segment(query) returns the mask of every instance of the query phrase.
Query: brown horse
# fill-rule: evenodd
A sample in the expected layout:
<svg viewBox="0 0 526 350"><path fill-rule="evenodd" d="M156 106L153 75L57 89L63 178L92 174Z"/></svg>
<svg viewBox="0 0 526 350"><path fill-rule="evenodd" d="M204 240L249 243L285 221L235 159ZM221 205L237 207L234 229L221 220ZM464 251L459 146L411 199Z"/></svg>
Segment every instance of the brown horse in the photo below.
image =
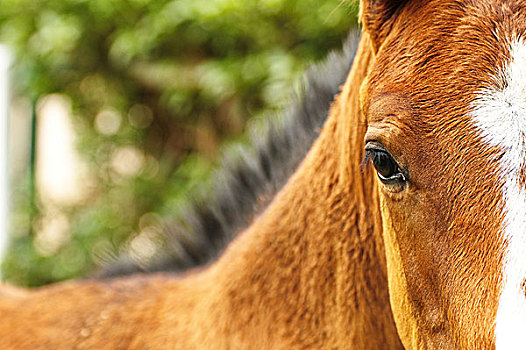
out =
<svg viewBox="0 0 526 350"><path fill-rule="evenodd" d="M181 279L168 274L71 282L27 292L5 286L0 292L0 348L178 348L182 349L279 348L341 348L374 349L419 348L456 349L521 348L521 337L526 331L526 172L526 39L526 0L361 0L361 14L364 32L350 73L317 140L293 176L267 207L212 266Z"/></svg>

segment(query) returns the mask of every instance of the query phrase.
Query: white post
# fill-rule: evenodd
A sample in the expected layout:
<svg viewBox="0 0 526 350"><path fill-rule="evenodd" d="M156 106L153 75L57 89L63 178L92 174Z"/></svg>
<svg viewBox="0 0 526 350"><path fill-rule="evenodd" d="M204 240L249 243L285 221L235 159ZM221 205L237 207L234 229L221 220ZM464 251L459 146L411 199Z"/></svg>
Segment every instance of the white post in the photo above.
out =
<svg viewBox="0 0 526 350"><path fill-rule="evenodd" d="M10 101L10 69L12 61L10 50L5 45L0 45L0 263L3 259L3 257L8 241L8 210L9 206L8 175L7 165L8 159L8 121ZM0 280L2 279L1 270L0 272Z"/></svg>

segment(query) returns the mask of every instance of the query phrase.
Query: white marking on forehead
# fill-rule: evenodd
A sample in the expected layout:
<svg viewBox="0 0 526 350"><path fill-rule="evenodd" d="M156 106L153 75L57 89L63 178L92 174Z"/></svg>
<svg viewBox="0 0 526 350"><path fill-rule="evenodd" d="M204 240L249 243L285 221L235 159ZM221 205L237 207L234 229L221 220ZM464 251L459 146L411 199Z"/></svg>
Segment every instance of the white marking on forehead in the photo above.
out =
<svg viewBox="0 0 526 350"><path fill-rule="evenodd" d="M526 297L522 283L526 277L526 189L520 183L521 170L526 166L526 43L521 39L510 41L510 59L494 78L497 84L482 91L476 102L474 118L476 124L480 129L484 137L491 145L499 147L506 152L501 160L501 176L504 182L503 193L505 215L504 228L504 238L507 243L507 249L505 253L503 271L503 286L499 302L496 321L496 349L524 349L526 330Z"/></svg>

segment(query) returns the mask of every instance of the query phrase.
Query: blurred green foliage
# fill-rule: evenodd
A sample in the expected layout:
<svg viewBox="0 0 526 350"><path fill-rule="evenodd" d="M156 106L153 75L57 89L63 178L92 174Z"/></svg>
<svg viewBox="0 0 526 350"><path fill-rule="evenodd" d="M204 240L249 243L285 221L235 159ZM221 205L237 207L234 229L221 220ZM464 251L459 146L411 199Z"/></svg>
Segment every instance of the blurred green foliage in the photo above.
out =
<svg viewBox="0 0 526 350"><path fill-rule="evenodd" d="M32 208L27 178L16 181L13 227L14 240L3 265L3 276L12 283L34 286L75 277L88 273L109 256L116 255L126 246L130 236L148 228L162 226L163 219L172 215L181 202L187 200L196 184L206 181L224 142L241 139L248 119L279 108L290 94L292 84L310 62L323 58L332 48L338 48L349 30L356 22L356 7L351 3L338 0L157 0L3 0L0 10L0 41L12 45L16 55L14 74L16 94L36 100L51 93L62 93L72 101L76 132L80 135L79 149L89 162L95 185L87 199L80 203L59 209L67 216L71 229L68 238L52 251L39 249L33 228L41 215L41 203ZM111 164L121 155L139 159L138 166L130 171L120 171ZM24 213L37 211L29 220Z"/></svg>

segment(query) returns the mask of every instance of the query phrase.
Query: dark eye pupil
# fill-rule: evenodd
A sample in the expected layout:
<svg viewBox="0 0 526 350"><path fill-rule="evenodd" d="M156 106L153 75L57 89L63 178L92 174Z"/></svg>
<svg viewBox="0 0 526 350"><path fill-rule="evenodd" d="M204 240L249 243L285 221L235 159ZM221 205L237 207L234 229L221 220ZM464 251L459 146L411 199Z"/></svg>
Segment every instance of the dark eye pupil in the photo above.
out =
<svg viewBox="0 0 526 350"><path fill-rule="evenodd" d="M394 175L398 173L398 167L395 161L391 157L388 153L380 151L374 153L374 155L372 160L375 167L377 171L382 177L386 178L390 178L394 176Z"/></svg>

